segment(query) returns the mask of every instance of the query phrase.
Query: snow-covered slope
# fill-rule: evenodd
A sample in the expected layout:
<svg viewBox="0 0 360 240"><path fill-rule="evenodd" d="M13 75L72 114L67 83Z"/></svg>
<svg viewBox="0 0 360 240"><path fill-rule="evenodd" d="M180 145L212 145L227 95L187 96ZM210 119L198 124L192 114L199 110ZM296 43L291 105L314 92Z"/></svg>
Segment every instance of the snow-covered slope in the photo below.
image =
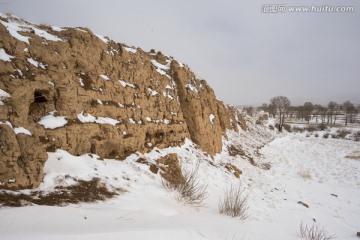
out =
<svg viewBox="0 0 360 240"><path fill-rule="evenodd" d="M297 235L301 221L311 225L314 221L339 239L356 239L355 235L360 221L360 176L359 172L360 161L355 157L359 155L360 143L353 141L308 137L304 134L281 135L270 143L265 142L276 135L261 126L251 125L252 129L248 132L228 133L229 139L224 143L226 147L230 145L245 144L248 148L245 155L231 156L226 149L212 159L205 154L188 139L182 147L167 148L162 150L156 149L146 154L133 154L123 161L106 159L101 161L94 155L73 156L62 150L51 153L45 167L45 178L39 189L50 192L56 185L73 185L73 179L90 179L98 176L110 189L121 188L126 192L108 201L97 203L73 205L62 207L38 206L27 206L19 208L0 208L0 230L2 239L80 239L238 239L254 240L263 239L300 239ZM174 193L163 188L160 175L151 173L148 165L137 163L136 159L143 158L154 164L156 159L171 153L177 153L184 169L193 169L196 165L195 159L200 159L199 176L202 183L208 184L208 196L203 207L192 207L177 201ZM242 221L218 213L218 202L224 191L231 184L241 184L249 196L249 217ZM243 171L240 180L224 168L225 163L231 163ZM271 169L265 170L257 166L253 166L246 155L251 155L259 166L263 163L270 163ZM255 147L265 145L261 150ZM300 201L309 207L298 203Z"/></svg>

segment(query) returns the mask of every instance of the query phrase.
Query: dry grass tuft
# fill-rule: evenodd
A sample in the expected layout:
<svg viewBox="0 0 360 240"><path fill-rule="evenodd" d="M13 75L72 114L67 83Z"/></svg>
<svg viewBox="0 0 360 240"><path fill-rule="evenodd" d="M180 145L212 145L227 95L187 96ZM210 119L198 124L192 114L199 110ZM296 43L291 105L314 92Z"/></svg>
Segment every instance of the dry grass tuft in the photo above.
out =
<svg viewBox="0 0 360 240"><path fill-rule="evenodd" d="M335 236L334 235L330 235L324 228L314 222L311 226L305 225L301 221L300 228L298 235L300 237L307 240L330 240L335 239Z"/></svg>
<svg viewBox="0 0 360 240"><path fill-rule="evenodd" d="M231 216L232 217L240 218L242 220L246 219L248 216L248 198L249 194L246 194L244 190L241 186L242 185L236 185L238 186L231 185L225 192L224 197L220 199L218 206L219 213Z"/></svg>
<svg viewBox="0 0 360 240"><path fill-rule="evenodd" d="M240 238L240 236L239 238L235 232L232 236L227 235L225 239L226 240L245 240L245 237L244 236Z"/></svg>
<svg viewBox="0 0 360 240"><path fill-rule="evenodd" d="M302 179L307 180L311 180L312 178L310 171L311 170L306 169L308 170L302 170L298 172L298 174Z"/></svg>
<svg viewBox="0 0 360 240"><path fill-rule="evenodd" d="M207 184L202 184L198 176L199 164L200 166L200 161L198 161L194 170L187 170L182 168L182 175L177 178L176 181L168 181L162 177L161 180L164 188L170 190L175 191L177 200L181 202L198 207L202 206L204 201L207 197Z"/></svg>

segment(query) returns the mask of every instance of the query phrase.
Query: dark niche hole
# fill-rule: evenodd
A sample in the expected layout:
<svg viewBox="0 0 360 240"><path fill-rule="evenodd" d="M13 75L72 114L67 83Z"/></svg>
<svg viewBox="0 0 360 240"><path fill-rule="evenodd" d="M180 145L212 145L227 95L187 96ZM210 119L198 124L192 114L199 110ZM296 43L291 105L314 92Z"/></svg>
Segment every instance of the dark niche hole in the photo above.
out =
<svg viewBox="0 0 360 240"><path fill-rule="evenodd" d="M25 159L21 156L19 158L18 156L17 162L18 166L23 169L25 169L26 165L26 163Z"/></svg>
<svg viewBox="0 0 360 240"><path fill-rule="evenodd" d="M162 140L164 137L164 133L162 132L158 132L155 134L155 138Z"/></svg>
<svg viewBox="0 0 360 240"><path fill-rule="evenodd" d="M156 132L154 136L155 142L155 144L163 143L164 139L165 136L163 132L157 132L157 134Z"/></svg>
<svg viewBox="0 0 360 240"><path fill-rule="evenodd" d="M29 111L28 114L32 119L36 121L47 113L49 107L50 101L49 103L50 95L50 91L48 90L42 90L36 89L33 94L33 98L32 102L29 107Z"/></svg>
<svg viewBox="0 0 360 240"><path fill-rule="evenodd" d="M44 94L43 92L39 90L35 90L34 95L34 101L32 102L37 103L45 103L49 101L45 98L43 94Z"/></svg>

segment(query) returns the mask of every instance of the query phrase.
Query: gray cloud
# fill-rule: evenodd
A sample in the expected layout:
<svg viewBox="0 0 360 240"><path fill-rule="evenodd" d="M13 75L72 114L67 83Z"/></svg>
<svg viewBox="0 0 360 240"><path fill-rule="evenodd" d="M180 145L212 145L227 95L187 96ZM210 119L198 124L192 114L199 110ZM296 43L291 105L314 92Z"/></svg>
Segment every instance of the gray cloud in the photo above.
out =
<svg viewBox="0 0 360 240"><path fill-rule="evenodd" d="M87 26L97 33L108 36L117 41L141 47L145 50L156 49L174 57L187 64L202 78L206 79L214 89L219 99L232 104L259 104L267 101L272 97L280 94L288 96L294 103L301 103L307 101L326 103L331 100L344 101L349 99L360 104L360 5L359 1L305 0L283 1L289 5L354 5L356 10L352 13L285 13L271 14L261 13L261 5L279 2L266 0L260 2L231 0L223 1L208 0L186 1L145 0L125 1L106 0L98 1L81 0L75 1L65 0L61 1L47 0L13 0L9 1L0 1L0 11L8 12L37 23L44 23L61 26Z"/></svg>

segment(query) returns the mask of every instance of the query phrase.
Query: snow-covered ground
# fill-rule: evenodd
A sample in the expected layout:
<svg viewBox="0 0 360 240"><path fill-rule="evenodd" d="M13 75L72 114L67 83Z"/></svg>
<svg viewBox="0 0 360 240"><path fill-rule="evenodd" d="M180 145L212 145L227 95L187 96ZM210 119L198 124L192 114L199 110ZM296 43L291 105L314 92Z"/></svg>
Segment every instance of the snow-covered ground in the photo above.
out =
<svg viewBox="0 0 360 240"><path fill-rule="evenodd" d="M59 184L72 184L73 180L65 175L87 180L97 176L105 181L109 188L123 188L126 192L110 200L98 203L71 205L63 207L45 206L28 206L16 208L0 208L0 235L2 240L11 239L127 239L180 239L233 239L256 240L300 239L297 235L301 221L309 225L315 221L339 239L357 239L356 232L360 230L360 159L360 142L345 140L316 138L297 133L280 136L262 148L259 156L252 155L258 163L271 163L271 170L264 170L251 164L246 158L238 156L232 157L225 150L213 159L208 157L187 140L184 146L153 151L146 154L133 154L123 161L109 160L99 161L95 155L73 156L62 150L50 154L45 166L45 178L39 189L48 190ZM175 199L174 194L164 189L159 176L150 172L148 165L134 162L141 156L151 162L169 153L178 153L182 166L188 169L194 169L197 159L201 159L199 177L203 183L208 184L208 196L203 207L192 207L179 202ZM230 183L240 183L249 194L249 217L245 220L235 219L218 213L218 200ZM243 131L240 135L229 132L230 141L257 146L266 141L260 135L255 139ZM222 164L231 163L243 171L240 180L225 170ZM309 208L304 207L299 201L307 204ZM264 131L264 135L271 134Z"/></svg>

